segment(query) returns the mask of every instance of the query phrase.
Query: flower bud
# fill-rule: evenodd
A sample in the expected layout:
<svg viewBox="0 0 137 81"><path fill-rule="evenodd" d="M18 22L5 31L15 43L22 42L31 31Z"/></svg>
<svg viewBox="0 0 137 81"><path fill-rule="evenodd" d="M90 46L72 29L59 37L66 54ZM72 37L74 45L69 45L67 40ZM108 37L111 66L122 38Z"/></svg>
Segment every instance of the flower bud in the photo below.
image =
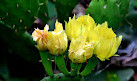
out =
<svg viewBox="0 0 137 81"><path fill-rule="evenodd" d="M88 31L92 30L95 26L96 25L93 19L93 18L88 15L83 15L79 17L76 19L75 18L75 14L74 16L71 20L71 18L69 18L69 22L67 22L69 23L65 22L65 30L67 31L65 31L70 41L72 38L76 38L80 36L87 37L88 33Z"/></svg>
<svg viewBox="0 0 137 81"><path fill-rule="evenodd" d="M87 59L91 58L93 54L93 50L94 48L92 43L89 43L85 41L87 40L83 37L81 37L74 39L75 38L72 39L69 49L69 55L68 55L70 60L74 63L82 63L86 61Z"/></svg>
<svg viewBox="0 0 137 81"><path fill-rule="evenodd" d="M39 30L38 28L36 29L35 30L32 34L33 40L37 42L37 45L36 46L38 49L43 51L47 49L47 35L49 27L47 24L44 28L44 30Z"/></svg>
<svg viewBox="0 0 137 81"><path fill-rule="evenodd" d="M52 55L59 55L60 53L60 55L64 53L67 48L68 44L68 41L67 36L64 31L63 28L62 24L57 21L56 20L55 29L56 30L49 32L48 31L48 36L47 37L48 41L47 44L49 51Z"/></svg>

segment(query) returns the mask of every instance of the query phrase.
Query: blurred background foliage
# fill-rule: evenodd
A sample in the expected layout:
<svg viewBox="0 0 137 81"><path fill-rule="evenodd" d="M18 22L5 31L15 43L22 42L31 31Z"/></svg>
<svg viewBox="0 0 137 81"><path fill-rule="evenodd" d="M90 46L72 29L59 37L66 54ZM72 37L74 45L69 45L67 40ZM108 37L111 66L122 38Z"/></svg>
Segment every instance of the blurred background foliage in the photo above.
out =
<svg viewBox="0 0 137 81"><path fill-rule="evenodd" d="M0 39L1 43L0 48L1 46L0 61L0 81L38 81L42 79L43 77L47 76L41 62L38 50L35 46L36 42L35 43L32 39L31 34L35 28L43 29L44 25L47 24L50 26L50 30L53 30L56 19L64 24L64 21L68 21L68 17L73 17L74 13L77 17L81 15L87 14L91 15L95 20L96 23L103 23L104 21L108 21L109 25L109 27L113 28L117 34L122 34L123 38L122 43L117 53L121 56L117 57L112 57L111 60L99 63L98 65L92 73L86 77L85 76L85 81L137 81L137 69L136 71L137 63L137 51L136 47L137 43L136 37L137 39L137 22L137 0L34 0L36 1L30 0L13 0L15 1L7 0L1 0L0 7ZM59 71L56 67L53 61L53 65L54 73L59 73ZM68 62L67 67L69 70L69 61L65 61ZM68 58L65 59L68 60Z"/></svg>

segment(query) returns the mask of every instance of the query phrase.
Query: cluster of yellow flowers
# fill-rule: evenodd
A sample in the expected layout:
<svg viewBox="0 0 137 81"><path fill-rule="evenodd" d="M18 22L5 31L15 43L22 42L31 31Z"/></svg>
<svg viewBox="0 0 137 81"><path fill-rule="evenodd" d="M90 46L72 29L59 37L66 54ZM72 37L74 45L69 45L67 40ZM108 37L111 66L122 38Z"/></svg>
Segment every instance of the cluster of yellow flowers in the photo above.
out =
<svg viewBox="0 0 137 81"><path fill-rule="evenodd" d="M36 46L38 49L43 51L48 49L51 54L53 55L57 55L61 54L60 55L64 53L66 51L68 44L67 34L66 36L64 29L63 31L63 27L62 24L57 21L56 20L55 26L55 30L53 31L47 31L49 30L49 26L47 24L44 28L44 30L39 30L38 28L36 29L35 30L32 34L33 40L36 41L37 41L37 46Z"/></svg>
<svg viewBox="0 0 137 81"><path fill-rule="evenodd" d="M101 61L105 61L103 60L108 59L113 56L116 56L116 54L115 54L121 42L122 38L121 34L118 38L112 29L113 28L108 28L108 26L107 22L105 22L102 24L96 24L91 16L87 15L83 15L75 19L75 15L72 19L70 17L68 22L69 23L65 22L65 31L64 31L61 23L57 22L56 22L54 31L49 31L48 33L48 25L45 26L44 31L43 30L35 29L35 30L32 35L34 41L37 41L37 46L39 50L45 50L48 48L51 54L55 55L62 54L64 53L67 48L68 44L68 39L71 41L69 49L69 53L68 55L70 60L75 63L82 63L86 61L87 59L91 58L94 53Z"/></svg>

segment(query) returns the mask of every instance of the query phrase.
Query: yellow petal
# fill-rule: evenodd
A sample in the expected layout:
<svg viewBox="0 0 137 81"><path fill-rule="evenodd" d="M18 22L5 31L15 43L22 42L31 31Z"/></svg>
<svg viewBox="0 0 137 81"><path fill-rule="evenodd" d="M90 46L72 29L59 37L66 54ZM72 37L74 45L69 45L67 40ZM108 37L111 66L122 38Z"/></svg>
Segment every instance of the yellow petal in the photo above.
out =
<svg viewBox="0 0 137 81"><path fill-rule="evenodd" d="M97 31L101 37L102 36L104 38L108 39L112 39L116 37L116 35L113 31L112 28L108 28L108 26L107 22L103 23L101 26L99 23L95 29L95 31Z"/></svg>
<svg viewBox="0 0 137 81"><path fill-rule="evenodd" d="M91 16L87 15L83 15L79 17L75 20L79 21L79 23L83 26L81 27L85 27L87 30L91 30L95 27L95 23L94 20Z"/></svg>
<svg viewBox="0 0 137 81"><path fill-rule="evenodd" d="M36 41L42 36L43 32L41 29L40 31L37 27L37 30L36 28L32 34L33 40Z"/></svg>
<svg viewBox="0 0 137 81"><path fill-rule="evenodd" d="M110 57L114 56L117 51L117 49L116 38L113 39L109 41L113 42L112 43L112 49L110 53L106 56L106 58L110 58Z"/></svg>
<svg viewBox="0 0 137 81"><path fill-rule="evenodd" d="M118 50L118 48L121 43L122 39L122 35L120 35L120 36L116 38L117 48Z"/></svg>
<svg viewBox="0 0 137 81"><path fill-rule="evenodd" d="M100 36L96 31L92 30L88 32L88 42L99 42L100 40Z"/></svg>
<svg viewBox="0 0 137 81"><path fill-rule="evenodd" d="M48 29L46 31L45 27L43 32L43 30L39 30L37 27L37 30L36 28L32 34L33 40L37 42L37 46L36 46L39 50L43 50L43 51L47 49L47 44L46 46L47 41L47 37Z"/></svg>
<svg viewBox="0 0 137 81"><path fill-rule="evenodd" d="M93 29L95 26L96 25L93 19L93 18L88 15L86 15L78 17L75 21L75 16L71 19L70 17L68 23L65 22L65 30L67 31L65 31L70 41L72 38L78 38L76 37L82 36L86 38L87 38L88 32L87 31L93 30Z"/></svg>
<svg viewBox="0 0 137 81"><path fill-rule="evenodd" d="M60 23L57 21L56 20L55 26L55 30L54 31L58 32L63 30L63 28L62 23Z"/></svg>
<svg viewBox="0 0 137 81"><path fill-rule="evenodd" d="M45 33L48 32L49 28L50 27L46 24L44 28L44 31Z"/></svg>
<svg viewBox="0 0 137 81"><path fill-rule="evenodd" d="M109 57L114 56L117 51L122 39L122 36L118 36L120 37L115 38L112 40L113 42L112 50L110 54L109 54L107 58L111 58Z"/></svg>
<svg viewBox="0 0 137 81"><path fill-rule="evenodd" d="M94 44L90 44L90 43L86 45L83 47L83 50L85 50L84 57L85 55L86 59L88 59L92 57L94 48L93 45Z"/></svg>
<svg viewBox="0 0 137 81"><path fill-rule="evenodd" d="M95 48L94 52L100 60L105 61L103 60L107 59L107 57L110 53L112 49L112 45L113 45L112 41L106 40L100 40L102 41L98 43Z"/></svg>
<svg viewBox="0 0 137 81"><path fill-rule="evenodd" d="M81 48L83 48L81 47L85 44L86 40L82 37L80 37L76 39L73 38L70 45L69 51L76 51ZM76 48L76 46L77 46L77 47Z"/></svg>

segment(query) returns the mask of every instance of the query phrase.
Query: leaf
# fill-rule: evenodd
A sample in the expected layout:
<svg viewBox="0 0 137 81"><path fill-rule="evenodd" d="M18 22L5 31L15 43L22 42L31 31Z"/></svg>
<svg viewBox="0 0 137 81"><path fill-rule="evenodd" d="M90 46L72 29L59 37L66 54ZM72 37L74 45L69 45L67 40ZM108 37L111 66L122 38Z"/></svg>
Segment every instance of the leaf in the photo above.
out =
<svg viewBox="0 0 137 81"><path fill-rule="evenodd" d="M107 72L107 76L106 81L119 81L119 78L115 73Z"/></svg>
<svg viewBox="0 0 137 81"><path fill-rule="evenodd" d="M106 70L102 72L99 74L97 74L98 70L97 72L95 71L94 71L89 75L85 77L85 81L126 81L130 80L130 79L133 75L134 74L134 70L132 69L122 69L120 70Z"/></svg>
<svg viewBox="0 0 137 81"><path fill-rule="evenodd" d="M7 81L28 81L28 79L26 78L20 78L16 77L18 78L9 78L11 79Z"/></svg>
<svg viewBox="0 0 137 81"><path fill-rule="evenodd" d="M2 65L1 63L0 68L0 75L3 79L4 77L4 80L7 80L9 77L9 72L8 68L6 64L4 64Z"/></svg>
<svg viewBox="0 0 137 81"><path fill-rule="evenodd" d="M136 11L137 5L137 1L135 0L130 0L129 9L129 14L136 13L137 13L137 9Z"/></svg>
<svg viewBox="0 0 137 81"><path fill-rule="evenodd" d="M0 16L0 20L2 20L5 24L9 25L15 29L16 31L20 31L23 32L28 29L30 28L33 23L35 19L36 17L37 19L37 15L43 20L47 19L45 17L45 15L43 18L40 16L43 16L42 13L44 14L47 11L46 6L46 4L45 4L42 6L40 4L38 0L13 0L15 1L7 0L1 0L0 7L0 12L1 10ZM45 1L46 3L47 1L48 0L44 0L44 1L41 1L43 2ZM43 6L44 6L45 6L44 9ZM42 19L44 18L46 19ZM46 22L45 20L44 22Z"/></svg>
<svg viewBox="0 0 137 81"><path fill-rule="evenodd" d="M40 18L42 22L42 24L46 25L49 18L48 9L47 4L48 6L48 0L39 0L39 4L38 13L38 18Z"/></svg>
<svg viewBox="0 0 137 81"><path fill-rule="evenodd" d="M88 62L85 67L84 70L79 74L82 76L86 76L92 72L92 71L99 62L97 58L94 56L92 56L88 61Z"/></svg>
<svg viewBox="0 0 137 81"><path fill-rule="evenodd" d="M58 68L63 74L68 75L69 75L68 71L66 67L64 56L65 55L58 55L60 56L55 56L55 60L54 58L56 64Z"/></svg>
<svg viewBox="0 0 137 81"><path fill-rule="evenodd" d="M48 52L47 54L46 51L38 51L40 52L40 56L42 61L43 67L44 65L45 70L50 77L54 76L53 75L52 67L51 56Z"/></svg>
<svg viewBox="0 0 137 81"><path fill-rule="evenodd" d="M39 57L38 53L39 55L39 53L35 46L34 47L35 43L32 39L32 38L30 34L26 32L22 33L18 33L11 28L10 26L6 25L2 22L0 22L0 35L1 33L0 37L3 44L4 42L4 45L8 47L8 49L12 50L13 52L14 53L19 55L28 61L34 62L38 62Z"/></svg>
<svg viewBox="0 0 137 81"><path fill-rule="evenodd" d="M78 74L78 70L79 72L82 66L82 63L77 64L79 63L75 63L71 62L71 76L74 76Z"/></svg>
<svg viewBox="0 0 137 81"><path fill-rule="evenodd" d="M84 77L77 76L75 77L66 76L62 73L58 73L60 74L54 74L54 76L52 77L46 77L41 80L42 81L84 81Z"/></svg>
<svg viewBox="0 0 137 81"><path fill-rule="evenodd" d="M92 0L90 3L89 8L87 8L86 14L89 14L94 18L95 22L100 23L100 24L105 22L106 20L109 24L109 27L113 27L115 30L117 26L118 27L120 23L124 20L127 13L128 12L129 0L123 0L125 1L121 0L116 1L114 0Z"/></svg>
<svg viewBox="0 0 137 81"><path fill-rule="evenodd" d="M48 3L48 10L49 18L52 18L57 16L56 8L55 7L55 3L54 3L49 0Z"/></svg>
<svg viewBox="0 0 137 81"><path fill-rule="evenodd" d="M130 79L133 75L134 74L134 70L132 69L122 69L124 70L119 70L115 71L115 72L120 79L120 81L126 81L130 80ZM124 76L124 77L123 78L123 76Z"/></svg>
<svg viewBox="0 0 137 81"><path fill-rule="evenodd" d="M70 16L71 13L74 8L80 0L56 0L57 16L59 21L59 22L64 23L64 21L67 21L69 16Z"/></svg>
<svg viewBox="0 0 137 81"><path fill-rule="evenodd" d="M1 76L4 80L8 80L9 78L9 72L7 64L6 53L5 54L1 54L0 57L0 78ZM3 48L1 49L5 51L3 52L6 52ZM2 52L2 51L1 50L1 52Z"/></svg>
<svg viewBox="0 0 137 81"><path fill-rule="evenodd" d="M55 7L55 3L54 3L50 1L48 1L48 9L49 19L48 24L50 28L48 29L51 31L53 31L55 28L55 24L57 16L57 12Z"/></svg>
<svg viewBox="0 0 137 81"><path fill-rule="evenodd" d="M137 17L137 0L130 0L129 9L129 13L127 17L127 20L130 25L133 29L133 30L137 30L137 23L136 25Z"/></svg>

